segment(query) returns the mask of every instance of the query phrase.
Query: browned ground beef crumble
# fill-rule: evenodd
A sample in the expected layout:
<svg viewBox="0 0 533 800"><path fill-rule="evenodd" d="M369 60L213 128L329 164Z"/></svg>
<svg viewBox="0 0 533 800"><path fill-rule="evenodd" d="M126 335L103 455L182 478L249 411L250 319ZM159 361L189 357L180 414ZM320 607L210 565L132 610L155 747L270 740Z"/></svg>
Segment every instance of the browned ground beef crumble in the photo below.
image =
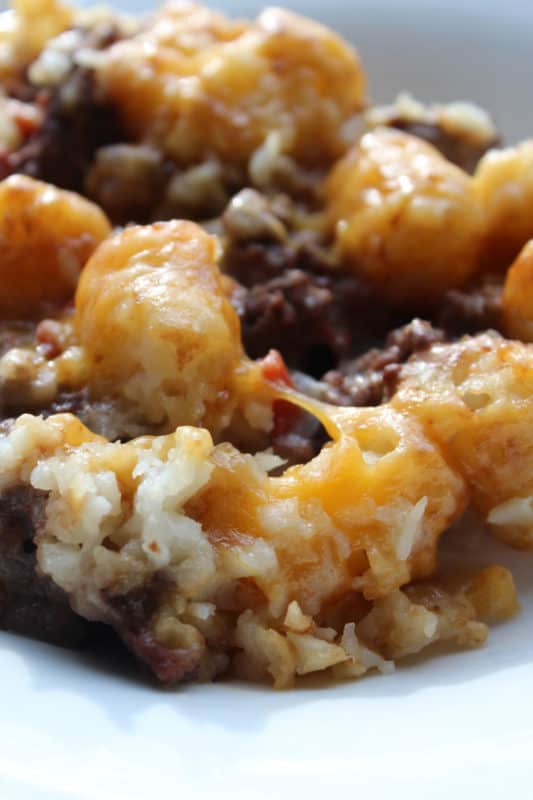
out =
<svg viewBox="0 0 533 800"><path fill-rule="evenodd" d="M467 333L474 333L488 329L499 329L500 325L502 292L502 275L492 275L488 274L465 290L450 290L444 297L436 318L438 324L446 330L451 338Z"/></svg>
<svg viewBox="0 0 533 800"><path fill-rule="evenodd" d="M440 125L420 122L413 122L399 117L388 121L390 126L425 140L435 147L450 161L456 164L469 173L473 173L481 157L492 147L497 147L501 140L497 137L481 145L468 141L445 130Z"/></svg>
<svg viewBox="0 0 533 800"><path fill-rule="evenodd" d="M140 663L148 668L162 684L170 684L194 676L205 649L205 644L194 644L188 647L173 649L163 646L156 641L152 629L151 621L154 614L160 606L161 597L168 588L163 577L156 576L148 586L140 590L121 596L109 598L108 622Z"/></svg>
<svg viewBox="0 0 533 800"><path fill-rule="evenodd" d="M65 594L49 577L37 575L35 568L36 562L34 552L33 537L38 529L46 495L26 487L18 487L0 494L0 627L56 643L69 645L82 643L87 637L90 624L72 611Z"/></svg>
<svg viewBox="0 0 533 800"><path fill-rule="evenodd" d="M5 156L0 164L0 174L2 178L12 173L24 173L63 188L84 192L85 178L98 149L107 144L121 140L123 134L115 111L100 98L96 90L91 70L73 65L65 80L58 87L37 89L30 84L26 76L22 76L19 82L5 88L8 95L18 99L35 102L43 111L42 123L24 142L18 150ZM104 24L83 32L85 46L102 50L117 40L117 31L112 24Z"/></svg>
<svg viewBox="0 0 533 800"><path fill-rule="evenodd" d="M445 341L446 337L443 331L433 327L429 322L414 318L410 323L389 333L383 348L373 348L357 358L340 364L338 369L326 373L323 378L325 389L322 398L333 404L354 406L377 405L388 400L394 392L400 366L413 355L426 349L435 343Z"/></svg>

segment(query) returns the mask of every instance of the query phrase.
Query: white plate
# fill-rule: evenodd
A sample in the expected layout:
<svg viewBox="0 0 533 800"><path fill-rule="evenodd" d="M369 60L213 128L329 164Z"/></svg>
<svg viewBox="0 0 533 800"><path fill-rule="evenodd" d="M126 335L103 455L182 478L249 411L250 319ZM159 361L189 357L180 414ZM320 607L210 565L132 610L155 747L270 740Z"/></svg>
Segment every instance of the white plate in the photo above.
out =
<svg viewBox="0 0 533 800"><path fill-rule="evenodd" d="M493 628L488 644L482 650L441 655L399 668L395 674L327 688L306 688L280 693L258 687L234 685L188 686L166 692L143 684L116 666L5 634L0 635L0 800L118 800L232 798L312 800L337 795L383 800L426 796L434 800L473 797L528 796L533 766L533 636L533 558L490 544L485 561L509 564L517 575L523 610L512 622ZM314 2L302 0L288 4L333 24L358 44L369 72L373 94L383 101L404 87L427 99L473 98L493 109L501 129L512 139L533 133L532 49L533 3L489 0L424 0L371 0ZM225 4L243 15L258 5L242 1Z"/></svg>
<svg viewBox="0 0 533 800"><path fill-rule="evenodd" d="M522 796L532 774L533 738L531 688L533 684L533 637L529 636L533 617L533 558L490 545L484 563L507 563L518 577L523 610L513 621L492 629L489 643L481 650L443 654L398 668L392 676L377 676L325 688L303 688L282 692L239 684L198 685L165 692L142 684L129 672L51 647L3 634L0 640L0 783L2 800L145 800L149 799L226 800L244 797L256 800L322 800L328 796L370 797L374 800L426 797L436 800L473 798L476 791L486 799Z"/></svg>

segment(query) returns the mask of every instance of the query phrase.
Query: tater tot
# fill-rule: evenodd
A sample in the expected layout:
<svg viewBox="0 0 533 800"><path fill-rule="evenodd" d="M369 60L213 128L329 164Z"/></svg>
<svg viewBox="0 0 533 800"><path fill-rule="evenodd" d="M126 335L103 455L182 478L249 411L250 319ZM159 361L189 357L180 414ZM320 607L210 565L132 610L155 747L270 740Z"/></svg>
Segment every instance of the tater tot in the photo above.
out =
<svg viewBox="0 0 533 800"><path fill-rule="evenodd" d="M473 184L475 192L486 216L487 231L483 249L483 263L486 268L507 269L529 239L533 237L533 140L528 140L514 147L498 150L491 150L480 161L473 178Z"/></svg>
<svg viewBox="0 0 533 800"><path fill-rule="evenodd" d="M241 356L240 328L236 313L225 296L217 264L218 242L193 223L180 220L143 227L132 227L111 238L98 249L84 270L76 296L76 331L90 361L90 384L96 395L120 398L137 409L141 419L164 430L172 430L179 424L204 424L215 432L226 424L234 402L232 390L235 369Z"/></svg>
<svg viewBox="0 0 533 800"><path fill-rule="evenodd" d="M502 320L504 331L509 337L520 339L527 342L533 342L533 239L522 250L506 275L502 300Z"/></svg>
<svg viewBox="0 0 533 800"><path fill-rule="evenodd" d="M203 49L216 43L231 41L235 39L249 27L249 23L242 20L231 19L213 9L188 0L171 0L157 10L150 20L145 35L156 47L169 47L178 51L185 55L194 55Z"/></svg>
<svg viewBox="0 0 533 800"><path fill-rule="evenodd" d="M516 546L533 547L533 370L533 351L528 344L503 339L495 332L469 337L450 345L434 345L429 352L413 359L403 368L399 388L392 400L392 405L416 416L422 421L430 439L439 443L471 487L475 505L484 514L495 533L501 538Z"/></svg>
<svg viewBox="0 0 533 800"><path fill-rule="evenodd" d="M32 318L67 301L73 296L81 269L98 244L107 237L111 229L106 216L96 205L78 195L22 175L13 175L0 183L0 316L9 319Z"/></svg>
<svg viewBox="0 0 533 800"><path fill-rule="evenodd" d="M189 508L213 542L237 545L250 537L263 538L275 548L279 569L255 578L261 589L272 602L296 598L306 613L315 614L323 601L356 587L370 599L382 596L414 577L428 576L434 570L438 537L462 513L468 499L464 481L446 462L437 448L427 439L419 423L385 406L374 409L328 409L310 401L309 406L338 427L332 442L307 464L293 466L276 479L251 471L246 457L226 445L215 459L216 466L209 487Z"/></svg>
<svg viewBox="0 0 533 800"><path fill-rule="evenodd" d="M418 421L387 406L368 409L346 409L330 415L339 427L339 433L330 446L326 446L314 460L288 469L281 478L272 480L273 494L279 498L296 496L301 506L317 507L329 517L335 529L342 532L350 544L351 568L356 576L356 564L361 565L363 553L369 568L361 577L360 588L369 599L382 596L412 578L426 577L435 570L437 539L463 511L468 501L468 493L462 477L447 464L437 447L427 437ZM291 558L298 560L296 543L292 542ZM321 526L319 513L312 526L318 531Z"/></svg>
<svg viewBox="0 0 533 800"><path fill-rule="evenodd" d="M12 42L12 66L19 67L26 65L35 58L50 40L72 26L75 19L75 12L71 7L59 0L12 0L14 15L11 34ZM4 63L0 63L0 71L4 71Z"/></svg>
<svg viewBox="0 0 533 800"><path fill-rule="evenodd" d="M265 9L254 24L223 23L222 18L190 4L178 18L184 30L178 31L175 6L165 10L137 37L114 45L106 54L99 74L104 91L117 106L131 135L155 141L167 154L183 163L190 163L214 153L227 162L245 167L251 155L271 135L278 136L280 149L300 162L313 165L331 161L345 149L342 125L361 108L365 86L364 74L356 54L343 40L325 27L281 9ZM176 38L165 34L165 15L171 30L177 28Z"/></svg>
<svg viewBox="0 0 533 800"><path fill-rule="evenodd" d="M441 156L436 149L416 137L386 128L378 128L363 137L333 169L326 184L326 196L338 252L347 268L372 281L388 301L399 306L424 307L434 302L448 289L461 287L476 270L483 232L483 219L480 207L472 191L470 177Z"/></svg>
<svg viewBox="0 0 533 800"><path fill-rule="evenodd" d="M411 578L433 568L437 538L462 509L466 499L463 481L444 461L438 449L428 441L418 423L389 408L338 411L317 405L317 413L330 417L334 442L307 464L291 468L278 478L268 475L263 459L236 450L228 442L215 446L207 430L185 426L166 436L137 438L126 443L111 443L93 434L69 413L43 418L24 414L9 430L0 432L0 475L3 491L22 483L42 492L46 510L36 543L38 568L66 592L77 613L112 624L134 652L166 682L185 678L208 647L219 653L238 647L254 649L241 627L254 617L269 629L268 639L282 646L289 657L284 668L271 670L278 686L288 684L292 676L355 660L355 625L372 600L385 597ZM128 636L132 622L120 612L120 600L145 587L152 587L149 617L142 619L144 636ZM327 605L341 601L352 630L348 650L342 619L320 640L320 621ZM422 632L412 652L427 645L436 635L438 617L418 610L429 632ZM356 675L382 663L379 653L366 652L370 659L358 664ZM188 615L188 603L208 603L196 620ZM162 668L161 647L168 651L168 671ZM158 650L150 655L150 643L155 641ZM267 662L274 655L268 647Z"/></svg>

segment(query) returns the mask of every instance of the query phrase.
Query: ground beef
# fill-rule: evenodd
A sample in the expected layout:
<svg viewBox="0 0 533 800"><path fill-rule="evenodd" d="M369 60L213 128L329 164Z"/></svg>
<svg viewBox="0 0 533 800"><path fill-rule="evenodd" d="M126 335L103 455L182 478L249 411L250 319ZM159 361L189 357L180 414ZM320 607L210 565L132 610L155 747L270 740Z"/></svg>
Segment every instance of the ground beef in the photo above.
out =
<svg viewBox="0 0 533 800"><path fill-rule="evenodd" d="M262 357L272 348L279 350L290 369L318 378L328 372L323 382L327 388L317 392L328 402L359 405L378 404L386 397L396 364L402 363L412 353L443 337L452 338L500 326L502 276L486 275L465 289L447 291L437 310L432 312L427 323L388 308L375 294L371 286L360 278L343 272L333 259L326 243L316 234L308 234L302 238L288 236L286 241L275 240L271 220L264 241L232 240L226 250L224 268L239 284L232 294L232 300L240 316L245 347L252 357ZM417 313L425 315L423 308Z"/></svg>
<svg viewBox="0 0 533 800"><path fill-rule="evenodd" d="M374 348L358 358L340 365L339 369L328 372L321 380L320 398L333 404L358 406L377 405L387 401L394 392L401 365L412 355L426 349L435 343L445 341L445 335L443 331L432 326L429 322L418 319L414 319L408 324L390 333L387 337L383 348Z"/></svg>
<svg viewBox="0 0 533 800"><path fill-rule="evenodd" d="M205 652L205 644L200 638L189 646L170 648L158 643L154 637L152 622L154 614L161 604L161 596L171 588L162 575L155 575L149 585L126 595L108 597L108 612L106 621L111 625L124 643L137 659L155 675L161 683L171 685L194 675Z"/></svg>
<svg viewBox="0 0 533 800"><path fill-rule="evenodd" d="M438 149L446 158L468 172L473 173L481 157L490 149L500 144L500 139L496 137L484 142L475 142L447 131L437 124L425 122L415 122L399 118L389 120L388 124L392 127L418 137L428 142Z"/></svg>
<svg viewBox="0 0 533 800"><path fill-rule="evenodd" d="M36 565L34 537L41 527L46 494L25 486L11 489L0 494L0 628L59 645L73 647L90 644L92 649L100 650L103 644L116 649L118 641L114 639L110 626L136 657L154 673L162 683L173 683L184 678L194 670L203 654L203 648L199 645L188 648L169 650L156 642L150 628L150 620L158 605L161 592L168 588L162 578L156 577L149 586L124 596L109 599L109 610L103 612L101 623L90 622L73 612L65 592L47 577L39 574Z"/></svg>
<svg viewBox="0 0 533 800"><path fill-rule="evenodd" d="M41 102L44 107L44 119L42 125L29 137L21 148L8 156L6 167L8 173L20 172L67 189L83 191L86 174L98 148L122 138L122 133L115 111L98 99L90 71L77 67L66 82L54 92L41 94Z"/></svg>
<svg viewBox="0 0 533 800"><path fill-rule="evenodd" d="M501 306L502 292L503 288L501 275L487 275L470 287L463 290L451 290L446 293L440 306L437 317L437 324L444 328L452 337L468 333L474 333L489 329L500 329Z"/></svg>
<svg viewBox="0 0 533 800"><path fill-rule="evenodd" d="M243 286L250 289L254 287L265 283L274 278L279 278L287 270L294 267L294 255L285 245L268 241L259 240L248 242L232 242L226 247L222 264L224 272L232 277Z"/></svg>
<svg viewBox="0 0 533 800"><path fill-rule="evenodd" d="M336 366L339 360L364 351L381 339L400 319L397 314L378 302L370 286L355 276L333 269L327 250L315 242L307 241L294 246L268 242L254 242L235 245L225 254L225 269L245 287L233 296L235 306L241 318L243 340L247 353L254 358L264 356L272 347L279 350L289 367L317 376Z"/></svg>
<svg viewBox="0 0 533 800"><path fill-rule="evenodd" d="M35 548L33 541L36 531L41 523L45 497L43 493L24 486L0 493L0 627L12 631L65 646L77 646L92 636L91 625L72 611L65 593L48 578L37 574L36 569Z"/></svg>
<svg viewBox="0 0 533 800"><path fill-rule="evenodd" d="M3 86L8 95L38 104L43 111L43 122L25 141L19 149L3 158L1 168L3 175L19 172L54 184L62 188L83 191L86 174L99 147L122 140L123 134L116 111L99 96L92 70L75 65L74 61L65 80L54 88L35 88L24 76ZM118 29L111 23L100 23L89 29L73 29L80 37L78 49L103 50L119 39Z"/></svg>

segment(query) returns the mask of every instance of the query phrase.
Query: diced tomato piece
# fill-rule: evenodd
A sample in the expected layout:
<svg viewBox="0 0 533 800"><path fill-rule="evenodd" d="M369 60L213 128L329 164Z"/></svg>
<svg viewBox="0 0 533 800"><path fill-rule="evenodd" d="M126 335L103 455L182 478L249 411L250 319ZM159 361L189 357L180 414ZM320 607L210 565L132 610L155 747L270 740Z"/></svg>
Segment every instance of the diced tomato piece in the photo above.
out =
<svg viewBox="0 0 533 800"><path fill-rule="evenodd" d="M272 349L262 360L261 366L263 374L266 379L275 383L281 383L288 386L292 386L292 383L288 369L280 353L276 350Z"/></svg>
<svg viewBox="0 0 533 800"><path fill-rule="evenodd" d="M285 400L275 400L273 406L273 433L274 437L287 433L293 428L301 415L301 410L295 405ZM287 367L280 353L276 350L270 350L268 354L262 359L261 368L264 376L268 381L286 386L293 386L292 381Z"/></svg>

